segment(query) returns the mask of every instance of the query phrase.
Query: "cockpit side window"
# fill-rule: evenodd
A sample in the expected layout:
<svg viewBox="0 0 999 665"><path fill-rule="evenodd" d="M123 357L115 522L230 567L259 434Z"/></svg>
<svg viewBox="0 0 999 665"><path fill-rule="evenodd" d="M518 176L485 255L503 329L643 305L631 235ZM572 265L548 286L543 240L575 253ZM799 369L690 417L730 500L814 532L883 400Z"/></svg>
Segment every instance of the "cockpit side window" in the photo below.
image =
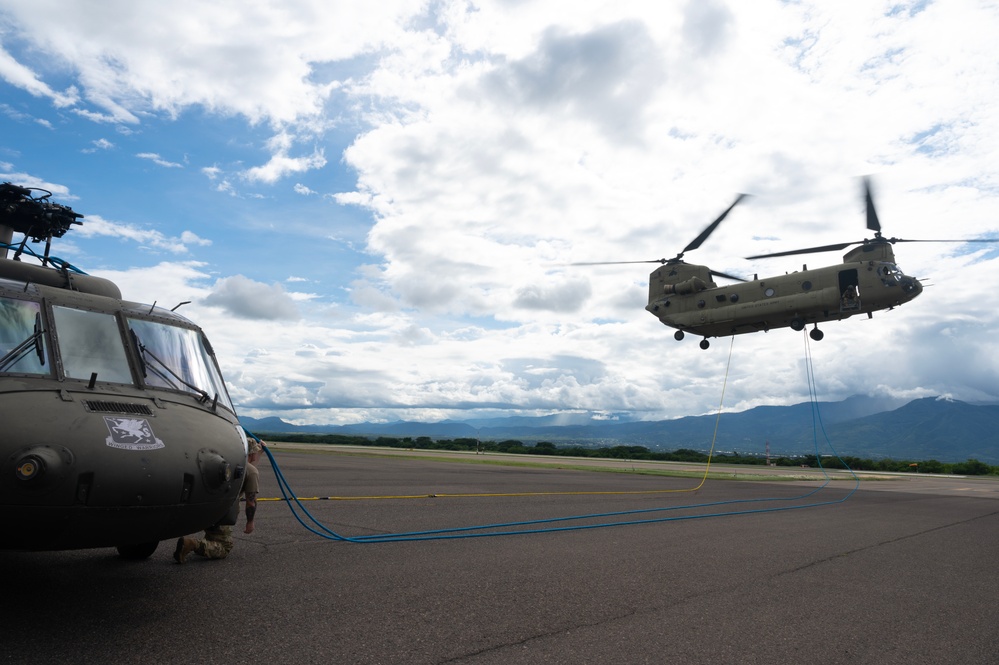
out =
<svg viewBox="0 0 999 665"><path fill-rule="evenodd" d="M206 348L201 334L197 330L140 319L129 318L128 323L142 363L145 386L193 393L213 402L217 398L219 404L233 411L224 383L212 357Z"/></svg>
<svg viewBox="0 0 999 665"><path fill-rule="evenodd" d="M41 306L39 302L0 297L0 373L27 374L51 374L51 366L48 362L48 342L42 322Z"/></svg>
<svg viewBox="0 0 999 665"><path fill-rule="evenodd" d="M97 373L97 380L104 382L134 384L116 317L112 314L82 310L54 305L52 309L57 336L57 342L64 373L67 378L89 380L93 373Z"/></svg>

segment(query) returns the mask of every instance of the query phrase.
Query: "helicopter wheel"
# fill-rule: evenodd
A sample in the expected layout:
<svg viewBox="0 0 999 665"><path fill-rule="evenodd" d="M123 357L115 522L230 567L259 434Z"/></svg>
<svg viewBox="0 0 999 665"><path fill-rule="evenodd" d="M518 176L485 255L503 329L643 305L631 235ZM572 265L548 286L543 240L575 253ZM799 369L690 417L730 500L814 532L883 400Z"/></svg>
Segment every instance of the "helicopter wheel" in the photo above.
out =
<svg viewBox="0 0 999 665"><path fill-rule="evenodd" d="M152 542L127 545L120 545L116 547L120 557L129 560L144 560L151 556L156 549L159 543L157 540Z"/></svg>
<svg viewBox="0 0 999 665"><path fill-rule="evenodd" d="M816 327L811 331L810 331L809 335L812 339L816 341L820 341L824 336L824 332Z"/></svg>
<svg viewBox="0 0 999 665"><path fill-rule="evenodd" d="M674 336L675 340L680 341L683 339L685 335L683 331L679 330L674 333Z"/></svg>
<svg viewBox="0 0 999 665"><path fill-rule="evenodd" d="M710 344L707 338L704 339L699 342L699 345L701 349L705 349L709 348Z"/></svg>
<svg viewBox="0 0 999 665"><path fill-rule="evenodd" d="M800 331L804 329L805 325L805 321L800 318L793 318L790 322L790 327L795 331Z"/></svg>

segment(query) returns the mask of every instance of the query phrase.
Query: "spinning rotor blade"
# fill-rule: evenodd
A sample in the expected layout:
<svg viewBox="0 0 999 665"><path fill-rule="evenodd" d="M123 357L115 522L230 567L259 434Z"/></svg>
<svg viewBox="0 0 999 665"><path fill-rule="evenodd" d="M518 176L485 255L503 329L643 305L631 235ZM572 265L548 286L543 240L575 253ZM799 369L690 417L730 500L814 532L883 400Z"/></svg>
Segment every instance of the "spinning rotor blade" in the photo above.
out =
<svg viewBox="0 0 999 665"><path fill-rule="evenodd" d="M720 216L701 232L701 234L687 245L678 256L678 258L682 257L685 252L696 249L709 237L721 222L722 222L735 206L748 196L747 194L739 194L735 200Z"/></svg>
<svg viewBox="0 0 999 665"><path fill-rule="evenodd" d="M802 254L815 253L841 250L851 245L857 244L861 244L865 241L856 241L852 242L842 243L810 248L795 250L791 250L780 252L744 257L747 259L756 259L795 255Z"/></svg>
<svg viewBox="0 0 999 665"><path fill-rule="evenodd" d="M739 194L733 203L716 219L709 225L673 259L664 258L653 260L625 261L590 262L580 262L565 264L571 266L623 265L628 264L653 263L668 264L683 263L682 258L686 252L698 248L709 237L735 206L750 195L747 194ZM739 281L746 281L744 279L716 272L711 273Z"/></svg>
<svg viewBox="0 0 999 665"><path fill-rule="evenodd" d="M796 255L841 250L852 245L885 243L894 244L898 242L921 242L944 243L990 243L999 242L999 239L915 239L885 238L879 237L873 240L867 240L842 243L810 248L745 257L747 260Z"/></svg>
<svg viewBox="0 0 999 665"><path fill-rule="evenodd" d="M586 266L609 265L637 264L644 263L658 263L663 264L667 263L667 259L659 259L657 260L622 261L606 262L578 262L566 264L564 265L573 266Z"/></svg>
<svg viewBox="0 0 999 665"><path fill-rule="evenodd" d="M880 236L881 227L874 204L871 191L870 177L864 177L864 183L867 229L874 231L877 236Z"/></svg>
<svg viewBox="0 0 999 665"><path fill-rule="evenodd" d="M714 276L722 277L736 281L741 282L746 282L747 280L743 278L727 274L719 271L711 270L710 274Z"/></svg>
<svg viewBox="0 0 999 665"><path fill-rule="evenodd" d="M990 243L999 242L999 239L978 238L976 239L906 239L892 238L887 240L893 244L897 242L924 242L947 243L983 243L981 242Z"/></svg>
<svg viewBox="0 0 999 665"><path fill-rule="evenodd" d="M914 239L884 238L881 233L881 226L873 200L871 185L871 177L863 177L864 195L866 211L866 223L868 229L874 231L874 238L857 241L793 250L771 253L746 257L748 260L797 255L842 250L852 245L894 244L898 242L937 242L960 243L987 242L999 242L999 239Z"/></svg>

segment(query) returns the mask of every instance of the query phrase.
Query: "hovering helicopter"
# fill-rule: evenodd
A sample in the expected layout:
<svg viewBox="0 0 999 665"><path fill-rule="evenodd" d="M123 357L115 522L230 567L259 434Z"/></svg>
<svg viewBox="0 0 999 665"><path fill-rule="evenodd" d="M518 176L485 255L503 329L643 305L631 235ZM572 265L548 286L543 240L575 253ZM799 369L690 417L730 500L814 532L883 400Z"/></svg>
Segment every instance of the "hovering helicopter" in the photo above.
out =
<svg viewBox="0 0 999 665"><path fill-rule="evenodd" d="M171 310L122 300L119 288L109 280L85 274L49 253L52 239L62 237L83 216L49 200L52 192L5 183L0 184L0 415L3 425L0 453L0 549L53 550L115 546L124 558L144 559L153 553L159 541L199 531L220 521L236 506L247 461L247 444L209 342L200 327ZM39 257L26 243L45 241L44 253ZM38 258L40 265L21 262L24 253ZM14 232L24 234L20 244L12 244Z"/></svg>
<svg viewBox="0 0 999 665"><path fill-rule="evenodd" d="M647 263L663 264L650 274L647 311L658 317L662 323L675 329L674 338L681 341L687 333L703 336L699 347L708 349L710 337L721 337L788 327L799 332L810 324L814 326L808 335L817 342L825 336L818 323L845 319L860 313L872 318L875 311L890 310L917 297L924 289L919 280L904 274L896 264L892 244L903 242L999 242L995 239L943 240L915 240L884 237L873 201L869 179L864 178L864 194L868 229L874 232L874 238L748 257L755 259L842 250L852 245L860 245L843 255L843 264L799 271L774 277L748 280L683 261L684 253L698 248L746 195L742 194L674 258L643 261L580 263L572 265L593 265ZM737 283L720 287L712 277L726 278Z"/></svg>

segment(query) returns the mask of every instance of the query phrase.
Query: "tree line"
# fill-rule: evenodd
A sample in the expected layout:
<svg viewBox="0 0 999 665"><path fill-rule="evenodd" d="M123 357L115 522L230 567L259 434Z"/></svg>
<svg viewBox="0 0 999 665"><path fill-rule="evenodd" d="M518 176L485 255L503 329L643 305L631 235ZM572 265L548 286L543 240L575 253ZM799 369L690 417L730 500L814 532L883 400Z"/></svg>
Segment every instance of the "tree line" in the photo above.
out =
<svg viewBox="0 0 999 665"><path fill-rule="evenodd" d="M380 437L372 438L356 435L321 434L261 433L263 437L293 443L303 443L368 446L426 450L468 451L574 457L707 463L708 453L683 448L667 452L652 451L646 447L624 445L589 447L578 445L559 446L551 442L541 441L531 445L517 440L485 441L472 438L442 439L436 440L429 437ZM845 468L860 471L881 471L965 475L999 475L999 466L993 466L975 459L957 463L948 463L935 460L918 460L868 459L851 456L834 457L806 454L771 456L769 462L777 466L794 466L823 467L828 469ZM717 453L711 458L715 461L730 464L764 465L768 462L765 456L734 453Z"/></svg>

